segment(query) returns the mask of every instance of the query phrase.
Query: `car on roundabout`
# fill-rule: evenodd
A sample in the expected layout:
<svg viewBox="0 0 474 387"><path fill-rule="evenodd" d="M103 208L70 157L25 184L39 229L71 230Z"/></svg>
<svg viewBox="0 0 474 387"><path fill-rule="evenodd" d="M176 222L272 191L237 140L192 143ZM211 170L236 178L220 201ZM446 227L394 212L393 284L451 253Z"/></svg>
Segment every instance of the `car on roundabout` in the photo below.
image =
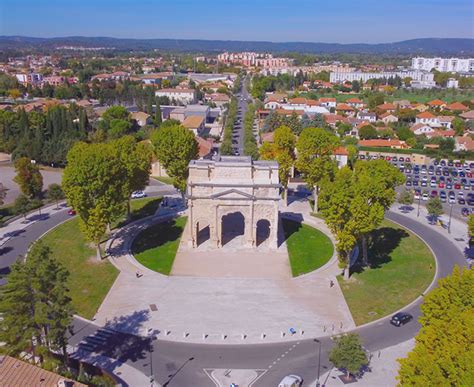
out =
<svg viewBox="0 0 474 387"><path fill-rule="evenodd" d="M278 387L300 387L302 384L303 380L300 376L291 374L284 377L278 385Z"/></svg>
<svg viewBox="0 0 474 387"><path fill-rule="evenodd" d="M71 209L68 210L67 214L70 216L75 216L77 214L75 210L71 208Z"/></svg>
<svg viewBox="0 0 474 387"><path fill-rule="evenodd" d="M145 192L141 190L136 191L132 192L131 197L133 199L143 198L147 196Z"/></svg>
<svg viewBox="0 0 474 387"><path fill-rule="evenodd" d="M411 321L413 318L414 317L410 314L405 312L399 312L392 316L392 317L390 321L391 324L397 327L403 326L404 325Z"/></svg>

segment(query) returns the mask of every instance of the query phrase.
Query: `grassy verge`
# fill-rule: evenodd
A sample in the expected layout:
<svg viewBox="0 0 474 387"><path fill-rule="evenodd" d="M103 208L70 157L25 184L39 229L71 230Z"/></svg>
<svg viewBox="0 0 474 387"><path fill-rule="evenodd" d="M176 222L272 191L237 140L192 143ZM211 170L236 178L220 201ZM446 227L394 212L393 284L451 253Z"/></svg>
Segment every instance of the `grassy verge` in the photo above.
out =
<svg viewBox="0 0 474 387"><path fill-rule="evenodd" d="M389 221L384 221L380 228L372 234L372 241L369 247L369 258L370 268L366 269L355 267L350 279L345 282L340 276L338 280L356 324L360 325L375 320L392 313L413 301L429 286L435 273L435 261L429 249L422 240L412 233Z"/></svg>
<svg viewBox="0 0 474 387"><path fill-rule="evenodd" d="M54 229L45 236L42 240L53 250L53 256L61 262L70 273L68 284L73 305L77 314L89 319L93 317L110 289L118 274L118 270L110 263L106 260L99 262L95 259L95 251L84 238L79 228L79 219L76 217L62 224Z"/></svg>
<svg viewBox="0 0 474 387"><path fill-rule="evenodd" d="M131 201L131 221L134 221L152 215L156 212L159 207L162 197L146 197L146 198L136 199ZM112 223L112 229L125 225L126 221L126 214L121 219L117 220L113 225Z"/></svg>
<svg viewBox="0 0 474 387"><path fill-rule="evenodd" d="M172 185L173 185L173 179L171 177L161 176L151 176L155 179L165 184Z"/></svg>
<svg viewBox="0 0 474 387"><path fill-rule="evenodd" d="M288 250L291 268L293 277L310 272L321 267L330 260L333 254L333 246L331 241L325 234L314 228L301 223L284 219L283 224L284 232Z"/></svg>
<svg viewBox="0 0 474 387"><path fill-rule="evenodd" d="M143 265L148 268L166 275L170 273L180 241L180 239L186 223L186 217L181 217L171 221L157 224L147 229L138 235L132 246L132 252L137 260Z"/></svg>

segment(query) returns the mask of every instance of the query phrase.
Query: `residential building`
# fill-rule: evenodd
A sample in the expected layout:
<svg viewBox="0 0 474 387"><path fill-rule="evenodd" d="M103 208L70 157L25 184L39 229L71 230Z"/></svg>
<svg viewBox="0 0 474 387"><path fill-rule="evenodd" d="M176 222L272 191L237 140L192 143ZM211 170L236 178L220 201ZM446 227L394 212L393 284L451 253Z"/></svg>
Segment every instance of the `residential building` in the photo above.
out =
<svg viewBox="0 0 474 387"><path fill-rule="evenodd" d="M447 81L446 87L449 88L459 88L459 81L457 79L453 78L449 78Z"/></svg>
<svg viewBox="0 0 474 387"><path fill-rule="evenodd" d="M389 139L373 139L369 140L360 140L358 144L361 146L368 147L385 147L395 149L403 149L408 148L408 147L404 141Z"/></svg>
<svg viewBox="0 0 474 387"><path fill-rule="evenodd" d="M330 109L331 108L336 108L337 105L336 98L320 98L319 101L319 105Z"/></svg>
<svg viewBox="0 0 474 387"><path fill-rule="evenodd" d="M193 104L197 102L196 93L195 89L176 89L168 88L166 89L161 89L156 91L155 94L156 97L169 97L170 101L174 100L178 103L187 104Z"/></svg>
<svg viewBox="0 0 474 387"><path fill-rule="evenodd" d="M357 118L361 120L371 122L369 123L374 123L377 121L377 117L376 113L372 112L367 112L361 111L357 113Z"/></svg>
<svg viewBox="0 0 474 387"><path fill-rule="evenodd" d="M427 135L435 132L435 129L428 125L429 124L420 123L416 123L410 127L411 131L416 135Z"/></svg>
<svg viewBox="0 0 474 387"><path fill-rule="evenodd" d="M446 110L455 111L459 111L464 112L469 110L469 108L463 104L459 102L455 102L448 105L447 104L445 108Z"/></svg>
<svg viewBox="0 0 474 387"><path fill-rule="evenodd" d="M336 148L333 153L335 159L337 163L338 168L342 168L348 164L348 158L349 154L346 148L345 148L341 146L341 147Z"/></svg>
<svg viewBox="0 0 474 387"><path fill-rule="evenodd" d="M437 117L439 118L440 125L445 128L450 129L452 128L452 121L453 121L455 117L453 116L441 116Z"/></svg>
<svg viewBox="0 0 474 387"><path fill-rule="evenodd" d="M398 117L391 113L387 112L380 116L380 120L385 124L388 125L389 123L393 123L398 122Z"/></svg>
<svg viewBox="0 0 474 387"><path fill-rule="evenodd" d="M182 123L183 126L193 132L195 136L199 136L203 131L205 126L205 119L201 116L193 115L189 115L191 116L186 117Z"/></svg>
<svg viewBox="0 0 474 387"><path fill-rule="evenodd" d="M427 111L420 113L416 116L416 123L420 123L429 125L432 127L440 127L441 125L438 117L431 113Z"/></svg>
<svg viewBox="0 0 474 387"><path fill-rule="evenodd" d="M147 126L145 125L149 125L152 123L152 119L150 115L144 112L138 111L140 112L135 112L131 113L131 119L135 120L140 127Z"/></svg>
<svg viewBox="0 0 474 387"><path fill-rule="evenodd" d="M346 104L353 107L357 109L360 109L364 107L365 105L363 101L358 98L351 98L347 100L346 99Z"/></svg>
<svg viewBox="0 0 474 387"><path fill-rule="evenodd" d="M377 72L379 73L371 72L330 72L330 83L343 83L347 81L351 82L354 81L361 81L364 83L371 79L379 79L384 78L388 79L398 77L402 78L410 77L413 81L418 82L423 86L429 88L435 86L434 78L434 74L429 72L418 70L400 70L402 71L384 72Z"/></svg>
<svg viewBox="0 0 474 387"><path fill-rule="evenodd" d="M469 136L463 136L461 137L455 137L455 149L453 149L457 152L462 151L474 151L474 140Z"/></svg>
<svg viewBox="0 0 474 387"><path fill-rule="evenodd" d="M464 59L460 58L444 58L438 57L432 58L420 57L412 58L412 68L418 70L430 71L434 69L441 72L474 72L474 58L468 58Z"/></svg>

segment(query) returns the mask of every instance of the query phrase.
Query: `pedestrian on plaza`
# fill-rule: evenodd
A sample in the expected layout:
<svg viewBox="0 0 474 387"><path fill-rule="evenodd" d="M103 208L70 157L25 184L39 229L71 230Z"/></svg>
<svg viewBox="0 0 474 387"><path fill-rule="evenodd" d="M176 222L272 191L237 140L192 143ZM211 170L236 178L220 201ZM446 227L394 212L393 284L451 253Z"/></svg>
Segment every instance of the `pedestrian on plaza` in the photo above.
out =
<svg viewBox="0 0 474 387"><path fill-rule="evenodd" d="M333 280L330 280L330 287L331 289L334 285L334 284Z"/></svg>

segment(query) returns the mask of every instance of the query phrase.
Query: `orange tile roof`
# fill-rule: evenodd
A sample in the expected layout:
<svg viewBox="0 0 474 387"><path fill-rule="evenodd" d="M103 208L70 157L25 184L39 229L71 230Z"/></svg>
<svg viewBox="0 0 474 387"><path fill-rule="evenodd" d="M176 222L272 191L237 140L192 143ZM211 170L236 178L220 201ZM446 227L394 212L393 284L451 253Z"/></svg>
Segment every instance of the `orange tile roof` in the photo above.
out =
<svg viewBox="0 0 474 387"><path fill-rule="evenodd" d="M379 106L378 104L377 109L384 110L395 110L396 108L396 106L394 104L390 103L385 103L380 105Z"/></svg>
<svg viewBox="0 0 474 387"><path fill-rule="evenodd" d="M199 157L204 157L210 154L211 150L212 150L213 142L210 141L198 136L194 137L198 143L198 149Z"/></svg>
<svg viewBox="0 0 474 387"><path fill-rule="evenodd" d="M427 105L432 106L440 106L445 105L447 104L443 101L438 99L430 101L427 104Z"/></svg>
<svg viewBox="0 0 474 387"><path fill-rule="evenodd" d="M429 119L437 117L431 113L427 111L424 112L420 113L417 115L415 116L418 118L424 118Z"/></svg>
<svg viewBox="0 0 474 387"><path fill-rule="evenodd" d="M446 106L446 109L448 110L457 111L455 110L464 111L468 110L468 107L463 104L458 102L455 102L451 104Z"/></svg>
<svg viewBox="0 0 474 387"><path fill-rule="evenodd" d="M363 101L357 98L351 98L347 100L346 99L346 103L353 103L362 104L363 102Z"/></svg>
<svg viewBox="0 0 474 387"><path fill-rule="evenodd" d="M336 102L336 98L321 98L320 97L319 102Z"/></svg>
<svg viewBox="0 0 474 387"><path fill-rule="evenodd" d="M333 151L334 155L347 155L349 154L346 148L341 146L337 148Z"/></svg>
<svg viewBox="0 0 474 387"><path fill-rule="evenodd" d="M359 143L360 146L375 147L386 147L399 146L403 146L405 143L401 141L397 140L393 140L387 139L389 140L383 139L371 139L369 140L360 140Z"/></svg>
<svg viewBox="0 0 474 387"><path fill-rule="evenodd" d="M202 124L204 120L204 117L195 115L191 115L187 117L186 117L182 124L184 127L190 129L199 128Z"/></svg>
<svg viewBox="0 0 474 387"><path fill-rule="evenodd" d="M305 105L307 102L306 98L299 97L297 98L289 99L288 103L291 104Z"/></svg>
<svg viewBox="0 0 474 387"><path fill-rule="evenodd" d="M349 111L354 111L354 108L344 103L340 103L336 105L336 110Z"/></svg>
<svg viewBox="0 0 474 387"><path fill-rule="evenodd" d="M0 356L0 384L3 386L32 386L53 387L57 387L59 382L62 380L68 381L72 387L77 387L86 386L86 385L46 370L9 356Z"/></svg>

